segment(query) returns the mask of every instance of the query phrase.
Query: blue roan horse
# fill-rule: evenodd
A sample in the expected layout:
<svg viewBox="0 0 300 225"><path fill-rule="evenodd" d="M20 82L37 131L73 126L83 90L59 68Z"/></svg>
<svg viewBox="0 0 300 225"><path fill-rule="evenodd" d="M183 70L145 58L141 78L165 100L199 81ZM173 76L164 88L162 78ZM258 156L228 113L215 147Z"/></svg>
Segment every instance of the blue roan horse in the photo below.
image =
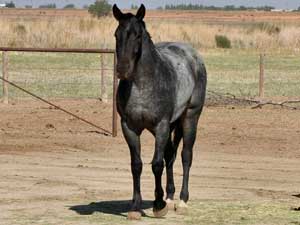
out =
<svg viewBox="0 0 300 225"><path fill-rule="evenodd" d="M136 15L129 13L123 14L115 4L113 10L114 17L118 20L119 25L115 33L116 41L117 65L117 75L120 80L117 96L117 105L120 116L123 133L129 147L131 156L131 168L133 179L133 200L131 209L128 215L128 219L139 219L141 215L141 201L140 178L142 170L140 135L146 129L152 133L155 138L155 150L152 162L152 168L155 178L155 200L153 204L153 211L156 218L166 215L168 208L172 203L175 191L173 176L173 165L179 143L183 139L182 161L183 169L183 180L180 195L180 202L176 209L180 210L187 207L186 203L189 198L188 186L190 169L193 155L193 146L195 141L198 121L204 105L207 79L205 66L201 58L196 51L189 45L181 43L173 43L169 42L156 44L153 43L143 20L146 12L144 5L139 8ZM167 206L164 196L161 180L165 161L167 176L166 192Z"/></svg>

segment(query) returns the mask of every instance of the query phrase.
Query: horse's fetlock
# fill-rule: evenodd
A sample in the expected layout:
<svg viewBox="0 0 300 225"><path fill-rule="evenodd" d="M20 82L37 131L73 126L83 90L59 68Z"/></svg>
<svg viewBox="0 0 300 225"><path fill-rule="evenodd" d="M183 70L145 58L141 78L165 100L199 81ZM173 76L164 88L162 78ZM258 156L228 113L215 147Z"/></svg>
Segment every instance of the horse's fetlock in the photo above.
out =
<svg viewBox="0 0 300 225"><path fill-rule="evenodd" d="M175 192L175 186L173 185L168 185L166 189L167 194L174 194Z"/></svg>

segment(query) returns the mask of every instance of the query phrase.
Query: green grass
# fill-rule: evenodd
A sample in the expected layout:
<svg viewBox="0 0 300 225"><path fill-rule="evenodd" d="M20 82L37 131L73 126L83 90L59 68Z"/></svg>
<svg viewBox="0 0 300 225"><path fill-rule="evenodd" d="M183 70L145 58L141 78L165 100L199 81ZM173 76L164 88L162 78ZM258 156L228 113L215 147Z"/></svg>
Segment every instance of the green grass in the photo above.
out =
<svg viewBox="0 0 300 225"><path fill-rule="evenodd" d="M217 51L213 51L208 51L203 54L204 59L207 66L208 76L208 89L224 93L230 93L239 96L258 96L259 68L259 52L236 50L229 50ZM294 97L300 95L300 70L299 55L288 53L273 53L271 54L267 54L265 60L265 94L267 97L282 96L287 96Z"/></svg>
<svg viewBox="0 0 300 225"><path fill-rule="evenodd" d="M23 87L43 97L84 98L96 98L100 97L100 69L101 67L99 54L74 54L52 53L16 53L10 52L9 57L9 79ZM258 95L259 65L259 52L247 50L231 50L207 50L202 53L204 59L207 67L208 77L208 90L224 93L230 93L240 97L252 97ZM295 97L300 95L300 70L299 55L287 52L282 53L267 53L265 60L265 93L266 97L283 96ZM107 88L109 96L112 97L112 77L113 59L112 55L106 55L104 60L105 68L110 70L105 70L107 81ZM28 96L25 94L10 86L10 97L18 98ZM2 89L2 82L0 82L0 89ZM2 91L0 91L0 96L2 95Z"/></svg>
<svg viewBox="0 0 300 225"><path fill-rule="evenodd" d="M229 224L242 225L259 225L257 224L272 225L300 224L300 216L299 212L293 211L289 205L269 202L260 204L256 203L232 202L213 202L211 203L207 202L202 203L196 203L192 206L194 210L190 210L190 214L185 220L186 224L212 224L225 225Z"/></svg>

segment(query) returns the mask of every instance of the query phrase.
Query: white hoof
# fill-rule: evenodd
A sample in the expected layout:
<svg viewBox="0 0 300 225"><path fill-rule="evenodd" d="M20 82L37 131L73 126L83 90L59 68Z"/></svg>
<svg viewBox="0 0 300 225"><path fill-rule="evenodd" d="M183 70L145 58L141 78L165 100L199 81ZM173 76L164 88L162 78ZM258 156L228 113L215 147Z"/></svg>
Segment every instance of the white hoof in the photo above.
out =
<svg viewBox="0 0 300 225"><path fill-rule="evenodd" d="M174 201L170 199L166 199L166 203L167 203L169 211L170 210L175 210L175 205Z"/></svg>
<svg viewBox="0 0 300 225"><path fill-rule="evenodd" d="M188 208L188 206L182 199L178 205L178 207L187 208Z"/></svg>
<svg viewBox="0 0 300 225"><path fill-rule="evenodd" d="M163 209L159 210L153 209L153 213L156 218L161 218L165 216L168 212L168 205L166 205Z"/></svg>
<svg viewBox="0 0 300 225"><path fill-rule="evenodd" d="M142 215L141 216L141 212L134 211L131 211L129 212L128 213L127 219L129 220L140 220Z"/></svg>
<svg viewBox="0 0 300 225"><path fill-rule="evenodd" d="M182 200L181 200L178 205L177 205L175 209L177 214L184 215L187 213L188 209L188 205Z"/></svg>

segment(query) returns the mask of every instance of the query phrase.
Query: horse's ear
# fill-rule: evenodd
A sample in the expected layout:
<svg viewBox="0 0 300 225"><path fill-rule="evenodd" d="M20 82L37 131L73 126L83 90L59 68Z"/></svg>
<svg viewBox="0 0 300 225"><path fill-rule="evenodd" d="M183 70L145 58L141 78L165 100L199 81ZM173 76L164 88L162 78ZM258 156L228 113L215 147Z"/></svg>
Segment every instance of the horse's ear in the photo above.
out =
<svg viewBox="0 0 300 225"><path fill-rule="evenodd" d="M142 20L144 19L142 18L144 18L146 13L146 9L144 5L142 3L141 5L137 12L136 17L137 19Z"/></svg>
<svg viewBox="0 0 300 225"><path fill-rule="evenodd" d="M118 21L122 19L123 15L123 14L119 8L118 8L116 4L114 4L113 7L113 14L116 20L118 20Z"/></svg>

